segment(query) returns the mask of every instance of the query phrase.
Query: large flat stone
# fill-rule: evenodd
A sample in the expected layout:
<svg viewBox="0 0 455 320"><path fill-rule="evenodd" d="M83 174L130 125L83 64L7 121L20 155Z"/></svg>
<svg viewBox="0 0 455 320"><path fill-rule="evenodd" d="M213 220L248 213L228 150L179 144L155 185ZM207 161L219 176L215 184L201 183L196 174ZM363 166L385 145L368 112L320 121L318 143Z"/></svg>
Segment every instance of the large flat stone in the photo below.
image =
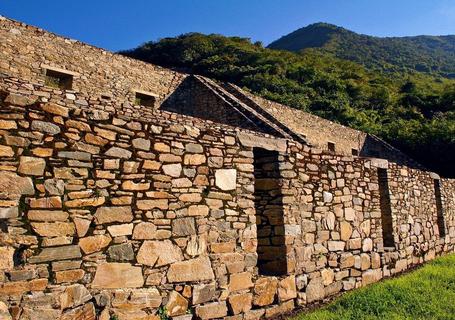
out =
<svg viewBox="0 0 455 320"><path fill-rule="evenodd" d="M7 171L0 171L0 197L10 199L19 199L23 195L33 195L35 192L34 186L31 178L27 177L23 177L19 176L15 173Z"/></svg>
<svg viewBox="0 0 455 320"><path fill-rule="evenodd" d="M71 246L54 247L48 248L44 248L39 254L28 259L28 263L40 263L60 260L64 260L81 258L81 252L79 246L75 245L69 245Z"/></svg>
<svg viewBox="0 0 455 320"><path fill-rule="evenodd" d="M154 266L158 267L170 264L179 261L183 260L183 256L180 248L175 245L169 240L165 240L161 241L145 241L142 245L137 255L137 261L142 264L150 266Z"/></svg>
<svg viewBox="0 0 455 320"><path fill-rule="evenodd" d="M124 288L131 288L142 287L144 283L144 279L142 273L141 267L135 267L128 263L103 263L105 264L100 264L97 268L94 279L92 283L93 288L109 289Z"/></svg>
<svg viewBox="0 0 455 320"><path fill-rule="evenodd" d="M286 152L287 148L287 143L284 139L260 137L256 135L240 132L236 134L241 144L247 147L260 147L267 150L274 151L282 152Z"/></svg>
<svg viewBox="0 0 455 320"><path fill-rule="evenodd" d="M237 175L237 170L235 169L217 169L215 173L215 183L217 187L224 191L234 190L236 189Z"/></svg>
<svg viewBox="0 0 455 320"><path fill-rule="evenodd" d="M207 257L201 257L199 258L175 263L170 266L167 275L168 281L172 283L179 282L187 282L195 281L210 280L214 279L214 274L211 265L210 259Z"/></svg>
<svg viewBox="0 0 455 320"><path fill-rule="evenodd" d="M133 218L131 207L127 206L121 206L117 207L102 207L98 208L95 214L95 222L98 224L110 223L115 222L132 222Z"/></svg>

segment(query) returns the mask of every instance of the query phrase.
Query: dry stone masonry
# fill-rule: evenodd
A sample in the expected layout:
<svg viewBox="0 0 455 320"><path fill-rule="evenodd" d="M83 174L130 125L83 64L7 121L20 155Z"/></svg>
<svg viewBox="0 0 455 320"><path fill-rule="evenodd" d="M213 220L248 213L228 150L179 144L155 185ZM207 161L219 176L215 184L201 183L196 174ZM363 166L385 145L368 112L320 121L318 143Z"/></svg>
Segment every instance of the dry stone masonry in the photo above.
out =
<svg viewBox="0 0 455 320"><path fill-rule="evenodd" d="M302 306L307 306L343 292L368 285L455 249L455 182L432 173L382 159L353 156L309 147L300 136L263 112L235 99L235 95L209 82L197 99L216 114L218 104L224 104L223 115L227 117L226 105L240 113L228 119L242 119L247 125L237 126L206 118L201 114L178 113L182 95L178 88L189 76L115 55L5 18L0 18L0 248L0 319L103 319L209 319L220 318L249 320L274 317ZM152 105L145 103L144 92L149 93ZM207 81L199 79L198 87Z"/></svg>

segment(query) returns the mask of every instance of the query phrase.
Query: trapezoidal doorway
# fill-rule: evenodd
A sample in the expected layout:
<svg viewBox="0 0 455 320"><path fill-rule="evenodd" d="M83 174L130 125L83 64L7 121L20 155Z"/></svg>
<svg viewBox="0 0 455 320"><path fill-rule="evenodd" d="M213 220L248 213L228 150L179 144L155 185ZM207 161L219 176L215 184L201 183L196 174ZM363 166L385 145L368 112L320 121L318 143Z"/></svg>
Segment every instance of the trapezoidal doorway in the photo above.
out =
<svg viewBox="0 0 455 320"><path fill-rule="evenodd" d="M255 188L254 190L258 244L257 249L259 274L266 275L282 275L287 273L286 252L284 232L283 199L281 188L281 177L279 167L279 154L275 151L270 151L260 148L254 148L254 166Z"/></svg>

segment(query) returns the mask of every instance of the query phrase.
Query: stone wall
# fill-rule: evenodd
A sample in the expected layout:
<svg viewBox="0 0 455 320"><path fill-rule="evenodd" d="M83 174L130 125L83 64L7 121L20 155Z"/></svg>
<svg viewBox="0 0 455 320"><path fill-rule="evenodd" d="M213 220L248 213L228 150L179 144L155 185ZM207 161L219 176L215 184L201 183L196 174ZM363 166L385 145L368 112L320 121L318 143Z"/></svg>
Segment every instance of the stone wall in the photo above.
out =
<svg viewBox="0 0 455 320"><path fill-rule="evenodd" d="M162 312L179 319L195 317L203 319L230 317L250 319L273 316L376 281L453 250L455 245L454 180L441 180L447 232L444 238L439 237L433 183L435 175L386 162L324 153L292 141L269 138L248 131L144 107L130 107L78 94L74 99L87 101L87 105L76 105L58 90L11 79L0 81L1 98L0 121L0 214L2 231L0 241L0 298L15 319L108 319L111 314L123 319L156 319ZM395 244L393 248L383 248L377 167L388 169ZM267 259L270 267L260 269ZM278 259L270 260L271 251Z"/></svg>
<svg viewBox="0 0 455 320"><path fill-rule="evenodd" d="M187 75L125 57L73 40L61 37L38 28L10 20L0 16L0 33L1 37L0 46L0 75L2 74L41 84L45 84L45 69L51 67L66 70L74 75L73 84L73 90L90 96L94 98L104 97L106 99L112 99L120 103L126 102L133 103L135 99L134 89L155 93L158 97L158 103L173 91Z"/></svg>
<svg viewBox="0 0 455 320"><path fill-rule="evenodd" d="M187 79L185 75L121 57L2 18L0 22L0 73L0 319L108 319L115 315L118 319L199 318L256 319L273 316L320 301L337 293L364 286L455 249L455 181L384 160L359 158L308 147L295 139L281 139L292 135L261 112L253 116L280 134L275 137L253 127L230 126L211 121L135 104L132 88L157 93L159 103L165 100L170 111L179 109L171 95ZM76 72L73 90L60 90L44 85L43 64ZM214 98L213 91L197 99L200 105L225 105L226 96ZM434 183L440 180L444 233L441 237L441 224ZM387 173L387 193L379 182L379 168ZM394 241L392 246L384 246L384 233ZM384 214L389 214L391 223L383 224ZM383 208L386 201L391 206L388 212Z"/></svg>

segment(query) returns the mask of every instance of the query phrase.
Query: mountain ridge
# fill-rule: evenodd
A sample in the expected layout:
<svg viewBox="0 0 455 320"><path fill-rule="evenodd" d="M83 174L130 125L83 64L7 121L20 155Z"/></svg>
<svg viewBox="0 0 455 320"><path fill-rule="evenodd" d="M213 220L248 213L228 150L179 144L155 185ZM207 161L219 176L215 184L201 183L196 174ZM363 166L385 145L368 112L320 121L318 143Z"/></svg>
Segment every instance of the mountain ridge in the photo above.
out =
<svg viewBox="0 0 455 320"><path fill-rule="evenodd" d="M448 78L455 78L455 35L426 35L395 37L380 37L362 34L329 23L319 22L298 29L270 43L266 48L299 52L309 49L313 49L332 54L336 57L356 62L373 69L388 72L417 71L442 76Z"/></svg>

